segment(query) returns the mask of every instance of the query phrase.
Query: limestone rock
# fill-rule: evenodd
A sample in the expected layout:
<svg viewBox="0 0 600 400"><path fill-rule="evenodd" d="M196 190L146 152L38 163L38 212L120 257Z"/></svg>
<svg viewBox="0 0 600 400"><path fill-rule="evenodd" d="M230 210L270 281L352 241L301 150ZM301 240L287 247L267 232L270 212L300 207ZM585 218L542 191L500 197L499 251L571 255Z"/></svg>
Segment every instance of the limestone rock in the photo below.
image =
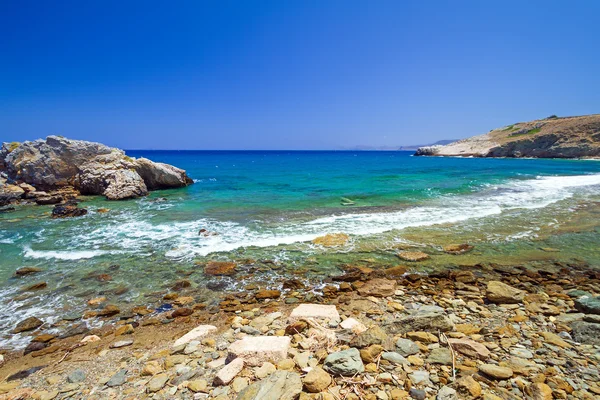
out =
<svg viewBox="0 0 600 400"><path fill-rule="evenodd" d="M386 324L386 327L389 332L395 334L404 334L411 331L440 332L446 332L451 331L454 327L454 325L450 319L441 313L435 312L423 311L421 312L417 312Z"/></svg>
<svg viewBox="0 0 600 400"><path fill-rule="evenodd" d="M271 336L258 336L254 337L246 337L231 344L228 350L230 359L238 357L243 359L250 366L257 366L267 361L276 363L286 358L288 350L290 346L290 338L285 336L281 337Z"/></svg>
<svg viewBox="0 0 600 400"><path fill-rule="evenodd" d="M178 339L174 342L173 347L176 347L184 345L194 340L198 340L203 338L217 331L217 327L210 325L200 325L187 333Z"/></svg>
<svg viewBox="0 0 600 400"><path fill-rule="evenodd" d="M333 247L342 246L346 244L349 240L349 235L342 233L332 233L319 237L315 238L312 242L317 245L325 247Z"/></svg>
<svg viewBox="0 0 600 400"><path fill-rule="evenodd" d="M341 320L338 312L335 305L306 304L299 304L291 313L289 317L289 321L290 323L306 318L311 318L319 320L334 321L338 322Z"/></svg>
<svg viewBox="0 0 600 400"><path fill-rule="evenodd" d="M499 281L489 281L487 287L487 292L486 292L488 300L494 303L506 304L510 304L522 302L525 294L524 292L518 289L512 287Z"/></svg>
<svg viewBox="0 0 600 400"><path fill-rule="evenodd" d="M249 386L240 392L236 400L296 400L302 391L302 382L299 374L294 372L282 371L277 371L268 377Z"/></svg>
<svg viewBox="0 0 600 400"><path fill-rule="evenodd" d="M228 364L223 367L217 374L215 378L215 385L227 385L241 372L244 367L244 360L240 358L236 358Z"/></svg>
<svg viewBox="0 0 600 400"><path fill-rule="evenodd" d="M110 199L123 199L143 196L150 190L181 187L192 183L183 170L164 164L156 163L146 159L134 159L127 157L123 151L97 143L68 139L58 136L49 136L45 140L41 139L22 143L8 153L6 143L0 152L0 162L6 170L9 177L16 180L20 180L41 189L67 187L73 187L84 194L103 195Z"/></svg>
<svg viewBox="0 0 600 400"><path fill-rule="evenodd" d="M482 344L469 339L451 339L453 338L447 340L452 347L452 348L458 352L472 358L477 358L483 360L487 359L490 355L490 351Z"/></svg>
<svg viewBox="0 0 600 400"><path fill-rule="evenodd" d="M495 379L503 380L504 379L508 379L512 377L513 373L512 369L491 364L483 364L479 366L479 371L484 373L486 375Z"/></svg>
<svg viewBox="0 0 600 400"><path fill-rule="evenodd" d="M402 251L397 254L397 256L403 260L411 262L418 262L426 260L430 258L431 257L427 254L423 252L417 251Z"/></svg>

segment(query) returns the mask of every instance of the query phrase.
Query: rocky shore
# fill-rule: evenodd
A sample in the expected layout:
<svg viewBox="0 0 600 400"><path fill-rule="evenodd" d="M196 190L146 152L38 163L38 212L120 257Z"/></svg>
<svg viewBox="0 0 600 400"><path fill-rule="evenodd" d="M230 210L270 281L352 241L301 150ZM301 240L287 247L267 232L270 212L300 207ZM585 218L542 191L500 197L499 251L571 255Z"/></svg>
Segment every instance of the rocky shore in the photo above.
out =
<svg viewBox="0 0 600 400"><path fill-rule="evenodd" d="M421 156L450 156L473 157L501 157L568 158L600 158L600 114L591 115L570 117L563 117L551 116L544 119L525 122L520 122L492 130L487 133L454 142L446 145L420 147L414 155Z"/></svg>
<svg viewBox="0 0 600 400"><path fill-rule="evenodd" d="M102 318L113 322L95 330L75 319L69 332L58 337L50 333L52 327L32 317L18 323L13 332L28 332L32 339L25 352L4 354L0 371L0 399L227 399L250 400L289 399L358 399L381 400L414 399L456 400L461 399L596 399L600 397L600 273L586 266L550 264L542 269L494 265L483 265L440 271L428 275L407 273L407 268L400 265L384 269L346 266L343 274L327 280L319 291L306 287L295 278L280 282L279 288L251 284L240 293L223 293L218 302L202 302L184 279L163 296L165 303L156 309L138 305L125 312L107 303L107 298L88 299L89 317ZM213 276L235 276L235 263L215 261L203 266Z"/></svg>
<svg viewBox="0 0 600 400"><path fill-rule="evenodd" d="M9 207L14 204L35 203L39 205L58 204L75 198L79 195L101 195L110 200L119 200L135 198L147 195L149 191L163 189L182 187L193 183L183 170L167 164L159 163L143 158L135 159L129 157L121 150L98 143L67 139L59 136L49 136L45 140L41 139L22 143L4 143L0 149L0 207Z"/></svg>

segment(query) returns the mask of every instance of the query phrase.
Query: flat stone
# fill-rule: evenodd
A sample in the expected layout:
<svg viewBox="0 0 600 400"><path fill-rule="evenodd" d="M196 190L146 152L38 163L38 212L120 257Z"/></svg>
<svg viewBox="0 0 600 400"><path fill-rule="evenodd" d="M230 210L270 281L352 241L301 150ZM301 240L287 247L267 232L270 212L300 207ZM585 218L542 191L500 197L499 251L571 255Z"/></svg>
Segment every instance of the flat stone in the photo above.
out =
<svg viewBox="0 0 600 400"><path fill-rule="evenodd" d="M43 321L37 318L32 316L33 317L29 317L24 320L20 321L12 331L12 333L19 333L28 331L33 330L43 325Z"/></svg>
<svg viewBox="0 0 600 400"><path fill-rule="evenodd" d="M169 376L165 373L161 373L161 374L156 375L148 382L147 386L147 390L152 393L157 392L163 388L168 380L169 380Z"/></svg>
<svg viewBox="0 0 600 400"><path fill-rule="evenodd" d="M456 351L469 357L473 358L477 358L483 360L487 359L491 354L489 350L482 344L469 339L455 339L449 338L448 342L452 347Z"/></svg>
<svg viewBox="0 0 600 400"><path fill-rule="evenodd" d="M523 291L503 283L499 281L490 281L487 286L486 293L488 300L494 303L506 304L510 304L519 303L523 301L525 294Z"/></svg>
<svg viewBox="0 0 600 400"><path fill-rule="evenodd" d="M129 340L124 340L115 342L110 345L109 347L113 349L132 345L134 341L131 339L127 339Z"/></svg>
<svg viewBox="0 0 600 400"><path fill-rule="evenodd" d="M600 297L594 297L586 295L574 299L574 303L575 307L578 311L589 314L600 314Z"/></svg>
<svg viewBox="0 0 600 400"><path fill-rule="evenodd" d="M328 355L324 362L324 369L327 371L336 375L349 376L364 372L364 365L360 356L359 350L355 348L351 348L346 350L333 353Z"/></svg>
<svg viewBox="0 0 600 400"><path fill-rule="evenodd" d="M77 369L73 371L68 375L67 380L70 383L78 383L84 381L86 378L86 374L84 370L82 369Z"/></svg>
<svg viewBox="0 0 600 400"><path fill-rule="evenodd" d="M224 366L217 374L215 378L215 384L222 386L227 385L241 372L244 367L245 361L241 358L236 358L229 363Z"/></svg>
<svg viewBox="0 0 600 400"><path fill-rule="evenodd" d="M454 325L450 319L441 313L425 311L418 311L418 312L388 323L385 326L389 333L396 334L404 334L411 331L442 332L447 332L453 330Z"/></svg>
<svg viewBox="0 0 600 400"><path fill-rule="evenodd" d="M276 366L269 362L264 362L260 367L255 369L255 375L258 379L262 379L266 377L276 371Z"/></svg>
<svg viewBox="0 0 600 400"><path fill-rule="evenodd" d="M453 365L452 359L452 355L450 349L441 347L439 348L435 348L431 350L426 360L430 364Z"/></svg>
<svg viewBox="0 0 600 400"><path fill-rule="evenodd" d="M361 348L367 347L375 344L382 345L386 343L388 336L379 326L376 325L369 328L365 331L358 334L351 340L350 345L354 347Z"/></svg>
<svg viewBox="0 0 600 400"><path fill-rule="evenodd" d="M127 371L126 369L121 369L110 378L106 385L110 387L114 387L123 385L126 381L126 377Z"/></svg>
<svg viewBox="0 0 600 400"><path fill-rule="evenodd" d="M511 378L513 375L513 370L509 368L505 367L501 367L496 365L490 364L483 364L479 366L479 371L492 378L502 380Z"/></svg>
<svg viewBox="0 0 600 400"><path fill-rule="evenodd" d="M184 345L194 340L199 340L217 331L217 327L210 325L200 325L187 333L178 339L174 342L173 347Z"/></svg>
<svg viewBox="0 0 600 400"><path fill-rule="evenodd" d="M561 338L561 337L553 333L549 332L540 332L540 335L544 337L544 341L547 343L564 348L571 348L572 346ZM520 357L525 358L533 358L531 357L525 357L521 355ZM514 354L512 355L519 356L518 354Z"/></svg>
<svg viewBox="0 0 600 400"><path fill-rule="evenodd" d="M436 398L436 400L459 400L456 390L448 386L443 386L438 392Z"/></svg>
<svg viewBox="0 0 600 400"><path fill-rule="evenodd" d="M341 321L340 316L335 305L306 304L299 304L291 313L289 317L289 322L292 323L302 319L309 318L331 321Z"/></svg>
<svg viewBox="0 0 600 400"><path fill-rule="evenodd" d="M386 352L382 353L382 359L386 360L392 363L400 365L408 365L409 363L407 359L403 356L400 354L396 352Z"/></svg>
<svg viewBox="0 0 600 400"><path fill-rule="evenodd" d="M228 358L242 358L250 366L257 366L262 364L263 362L268 361L276 363L286 358L288 350L290 346L291 339L286 336L279 337L277 336L259 336L255 337L246 337L231 344L229 348L229 353Z"/></svg>
<svg viewBox="0 0 600 400"><path fill-rule="evenodd" d="M188 382L188 389L196 393L199 392L204 393L208 393L208 383L206 380L202 379L196 379L198 380L193 380Z"/></svg>
<svg viewBox="0 0 600 400"><path fill-rule="evenodd" d="M417 354L421 351L420 350L417 344L411 340L402 338L399 338L396 342L396 350L401 356L406 357L410 355Z"/></svg>
<svg viewBox="0 0 600 400"><path fill-rule="evenodd" d="M249 386L240 392L236 400L296 400L302 391L302 382L299 374L294 372L282 371L277 371L268 377Z"/></svg>
<svg viewBox="0 0 600 400"><path fill-rule="evenodd" d="M379 297L386 297L393 296L395 292L397 285L396 280L391 280L379 278L377 279L372 279L368 281L362 286L358 290L359 294L366 297L370 296Z"/></svg>
<svg viewBox="0 0 600 400"><path fill-rule="evenodd" d="M431 257L427 254L423 252L417 251L403 251L396 254L401 259L405 261L414 262L418 262L426 260L430 258Z"/></svg>

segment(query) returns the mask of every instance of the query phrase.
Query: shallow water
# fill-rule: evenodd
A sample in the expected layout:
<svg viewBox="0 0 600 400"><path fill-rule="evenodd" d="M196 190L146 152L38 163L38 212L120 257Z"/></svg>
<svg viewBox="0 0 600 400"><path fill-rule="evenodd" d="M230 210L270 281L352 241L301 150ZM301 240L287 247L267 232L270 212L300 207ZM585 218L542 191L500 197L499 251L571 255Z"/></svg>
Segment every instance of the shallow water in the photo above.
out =
<svg viewBox="0 0 600 400"><path fill-rule="evenodd" d="M429 261L410 266L414 272L452 265L487 263L540 265L556 262L586 264L593 268L600 266L599 234L600 162L571 160L476 159L411 157L409 152L148 152L130 151L128 156L143 156L185 168L196 183L188 188L156 192L143 199L114 203L91 197L81 204L91 212L82 218L59 220L49 219L50 206L24 207L0 217L0 346L17 347L29 342L26 336L8 334L17 322L32 314L52 323L66 314L85 311L87 299L103 295L123 309L145 303L160 304L160 299L178 279L189 279L194 287L188 291L200 298L210 300L215 292L205 287L208 281L224 290L237 290L254 281L278 287L281 276L294 276L314 283L339 272L343 264L398 265L397 249L416 247L433 255ZM210 259L258 260L244 267L235 278L206 278L197 264ZM350 243L340 248L324 249L311 244L313 238L333 231L351 234ZM465 242L475 244L475 251L459 256L447 255L440 250L443 244ZM13 278L14 271L21 266L39 266L44 272L23 278ZM47 289L24 293L21 288L42 281L49 283ZM197 234L201 228L218 234L207 237ZM354 206L342 206L342 197L354 201ZM110 274L110 280L98 280L97 273ZM110 208L108 213L96 212L101 208Z"/></svg>

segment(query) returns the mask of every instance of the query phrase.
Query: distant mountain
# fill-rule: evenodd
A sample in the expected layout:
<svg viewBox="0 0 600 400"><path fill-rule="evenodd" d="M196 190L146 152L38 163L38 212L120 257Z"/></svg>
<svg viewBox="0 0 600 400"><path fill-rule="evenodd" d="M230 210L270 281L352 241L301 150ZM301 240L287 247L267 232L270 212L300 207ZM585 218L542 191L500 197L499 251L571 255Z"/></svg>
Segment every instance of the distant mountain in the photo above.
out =
<svg viewBox="0 0 600 400"><path fill-rule="evenodd" d="M478 157L528 157L551 158L573 158L600 157L600 114L568 117L558 117L554 115L547 118L525 122L520 122L494 129L485 134L457 141L448 145L434 146L424 146L417 150L416 155L449 156Z"/></svg>
<svg viewBox="0 0 600 400"><path fill-rule="evenodd" d="M446 145L457 141L459 139L452 139L450 140L440 140L434 143L421 145L413 145L401 146L397 149L399 150L412 151L416 151L418 148L423 147L431 146Z"/></svg>
<svg viewBox="0 0 600 400"><path fill-rule="evenodd" d="M439 145L444 145L452 143L457 140L441 140L434 143L429 144L425 145L419 145L397 146L379 146L359 145L352 147L344 147L340 148L341 150L358 151L416 151L419 147Z"/></svg>

